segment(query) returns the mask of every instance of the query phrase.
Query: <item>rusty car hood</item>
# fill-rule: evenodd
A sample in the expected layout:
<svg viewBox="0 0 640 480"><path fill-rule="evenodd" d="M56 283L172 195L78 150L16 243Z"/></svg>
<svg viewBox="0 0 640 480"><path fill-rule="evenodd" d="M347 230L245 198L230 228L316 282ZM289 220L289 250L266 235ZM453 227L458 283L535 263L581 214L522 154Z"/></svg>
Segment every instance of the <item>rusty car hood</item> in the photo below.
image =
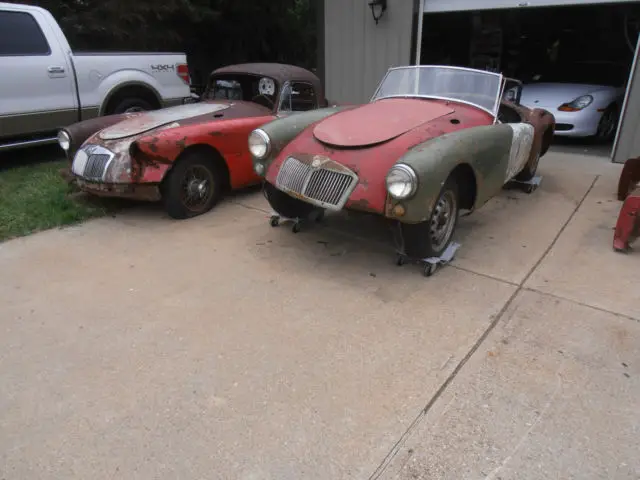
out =
<svg viewBox="0 0 640 480"><path fill-rule="evenodd" d="M338 147L365 147L386 142L422 125L454 112L454 108L440 102L401 98L394 98L381 100L334 114L320 122L313 128L313 135L319 141L325 144Z"/></svg>
<svg viewBox="0 0 640 480"><path fill-rule="evenodd" d="M97 136L101 139L106 141L120 139L145 133L177 122L176 127L229 119L268 115L270 110L253 102L217 100L177 106L136 114L102 130Z"/></svg>

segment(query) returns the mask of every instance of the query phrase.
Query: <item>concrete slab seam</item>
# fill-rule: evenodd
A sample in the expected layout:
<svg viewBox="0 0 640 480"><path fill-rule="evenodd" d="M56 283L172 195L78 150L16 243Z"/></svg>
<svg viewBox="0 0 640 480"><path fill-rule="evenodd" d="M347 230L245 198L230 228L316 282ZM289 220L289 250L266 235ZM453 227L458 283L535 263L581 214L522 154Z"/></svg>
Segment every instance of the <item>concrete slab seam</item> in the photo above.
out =
<svg viewBox="0 0 640 480"><path fill-rule="evenodd" d="M600 307L595 306L562 296L542 291L535 288L529 287L525 287L521 290L533 292L540 295L549 297L571 303L579 306L584 307L598 311L604 313L606 313L625 320L629 320L640 323L640 319L635 317L613 311Z"/></svg>
<svg viewBox="0 0 640 480"><path fill-rule="evenodd" d="M232 200L230 200L230 203L237 205L249 210L253 210L259 212L267 214L267 215L270 214L270 211L256 207L248 205L238 201Z"/></svg>
<svg viewBox="0 0 640 480"><path fill-rule="evenodd" d="M516 287L520 287L520 284L516 282L512 282L501 278L469 269L450 263L449 265L450 267L463 272L478 276L508 285Z"/></svg>
<svg viewBox="0 0 640 480"><path fill-rule="evenodd" d="M520 292L524 291L524 285L533 273L539 266L549 253L578 211L595 185L601 175L596 175L590 186L548 247L519 284L517 288L508 299L489 325L439 388L423 409L421 410L369 478L369 480L377 480L383 475L395 457L422 420L446 390L473 355L478 350L485 340L495 328Z"/></svg>
<svg viewBox="0 0 640 480"><path fill-rule="evenodd" d="M587 197L593 189L600 176L597 174L591 184L567 220L560 229L550 244L519 285L523 286L537 269L555 245L560 237L564 232L569 224L583 204Z"/></svg>

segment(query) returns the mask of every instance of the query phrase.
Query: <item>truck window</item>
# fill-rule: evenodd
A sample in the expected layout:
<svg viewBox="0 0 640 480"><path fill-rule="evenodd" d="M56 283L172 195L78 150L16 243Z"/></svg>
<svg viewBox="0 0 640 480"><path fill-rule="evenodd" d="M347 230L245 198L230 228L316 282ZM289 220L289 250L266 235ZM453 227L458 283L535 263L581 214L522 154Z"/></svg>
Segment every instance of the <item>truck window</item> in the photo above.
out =
<svg viewBox="0 0 640 480"><path fill-rule="evenodd" d="M48 43L44 35L36 21L31 14L23 12L0 11L0 56L45 56L51 53Z"/></svg>

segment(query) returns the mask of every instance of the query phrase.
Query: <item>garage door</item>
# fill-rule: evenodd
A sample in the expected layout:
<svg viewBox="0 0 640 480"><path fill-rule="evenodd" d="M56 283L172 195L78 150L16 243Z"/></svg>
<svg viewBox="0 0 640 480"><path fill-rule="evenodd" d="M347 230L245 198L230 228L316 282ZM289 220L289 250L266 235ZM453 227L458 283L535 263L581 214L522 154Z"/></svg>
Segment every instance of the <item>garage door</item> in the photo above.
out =
<svg viewBox="0 0 640 480"><path fill-rule="evenodd" d="M582 5L593 4L622 3L630 3L637 2L637 0L537 0L424 0L424 13L460 11L465 10L481 10L505 8L532 7L557 6Z"/></svg>

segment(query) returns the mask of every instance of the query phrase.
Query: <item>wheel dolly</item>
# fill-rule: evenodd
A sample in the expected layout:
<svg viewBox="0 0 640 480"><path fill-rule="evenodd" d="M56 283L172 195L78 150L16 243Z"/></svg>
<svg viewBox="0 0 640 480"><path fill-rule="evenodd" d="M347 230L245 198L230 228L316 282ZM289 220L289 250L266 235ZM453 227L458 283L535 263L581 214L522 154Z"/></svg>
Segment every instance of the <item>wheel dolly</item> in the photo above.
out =
<svg viewBox="0 0 640 480"><path fill-rule="evenodd" d="M284 223L292 223L292 232L297 233L301 231L302 227L306 224L315 222L317 223L322 221L324 217L324 210L319 208L313 210L309 216L305 218L298 217L294 218L285 217L274 211L271 213L269 222L272 227L276 227Z"/></svg>
<svg viewBox="0 0 640 480"><path fill-rule="evenodd" d="M525 181L513 180L509 181L507 185L513 186L513 188L517 188L526 193L529 194L533 193L540 185L543 176L535 176L529 180Z"/></svg>
<svg viewBox="0 0 640 480"><path fill-rule="evenodd" d="M401 266L410 263L422 264L423 268L423 273L425 277L430 277L440 268L448 264L454 259L455 255L461 244L456 242L451 242L442 254L438 257L416 258L410 257L404 253L404 247L397 249L396 254L396 265ZM513 187L521 190L528 194L533 193L540 185L542 178L541 176L536 176L527 181L519 181L513 180L509 182Z"/></svg>

